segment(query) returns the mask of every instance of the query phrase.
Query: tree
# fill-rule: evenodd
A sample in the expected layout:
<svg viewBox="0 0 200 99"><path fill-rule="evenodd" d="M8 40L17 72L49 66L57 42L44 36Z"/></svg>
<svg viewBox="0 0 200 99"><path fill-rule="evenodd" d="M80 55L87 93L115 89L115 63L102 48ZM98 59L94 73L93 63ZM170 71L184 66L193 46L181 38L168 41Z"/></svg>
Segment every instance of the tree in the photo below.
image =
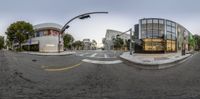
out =
<svg viewBox="0 0 200 99"><path fill-rule="evenodd" d="M93 44L92 49L95 50L96 50L97 46L97 42L94 40L92 40L92 46Z"/></svg>
<svg viewBox="0 0 200 99"><path fill-rule="evenodd" d="M189 38L189 47L190 49L193 48L191 49L195 48L195 40L192 34L190 32L189 36L188 40Z"/></svg>
<svg viewBox="0 0 200 99"><path fill-rule="evenodd" d="M192 37L194 38L195 46L195 50L200 50L200 36L196 34Z"/></svg>
<svg viewBox="0 0 200 99"><path fill-rule="evenodd" d="M114 48L121 49L123 47L124 43L123 39L119 38L115 38L112 40L114 40L113 44L114 42Z"/></svg>
<svg viewBox="0 0 200 99"><path fill-rule="evenodd" d="M3 47L4 49L4 37L2 36L0 36L0 51Z"/></svg>
<svg viewBox="0 0 200 99"><path fill-rule="evenodd" d="M130 42L131 40L129 39L127 40L125 40L125 48L126 46L129 51L130 49ZM132 35L132 41L135 41L135 37L133 36ZM132 43L132 48L134 45L134 43Z"/></svg>
<svg viewBox="0 0 200 99"><path fill-rule="evenodd" d="M84 44L83 43L82 41L78 40L79 41L75 41L72 45L75 49L79 49L77 50L83 49Z"/></svg>
<svg viewBox="0 0 200 99"><path fill-rule="evenodd" d="M7 32L6 32L8 40L12 43L10 44L13 45L13 43L14 39L18 44L19 42L20 51L22 47L21 46L22 43L30 37L28 36L33 36L34 34L33 26L29 23L24 21L18 21L13 23L7 28Z"/></svg>
<svg viewBox="0 0 200 99"><path fill-rule="evenodd" d="M65 34L63 38L64 43L64 47L67 48L71 49L71 46L74 40L74 37L70 34Z"/></svg>
<svg viewBox="0 0 200 99"><path fill-rule="evenodd" d="M126 40L125 41L125 48L126 46L129 51L130 49L130 39Z"/></svg>

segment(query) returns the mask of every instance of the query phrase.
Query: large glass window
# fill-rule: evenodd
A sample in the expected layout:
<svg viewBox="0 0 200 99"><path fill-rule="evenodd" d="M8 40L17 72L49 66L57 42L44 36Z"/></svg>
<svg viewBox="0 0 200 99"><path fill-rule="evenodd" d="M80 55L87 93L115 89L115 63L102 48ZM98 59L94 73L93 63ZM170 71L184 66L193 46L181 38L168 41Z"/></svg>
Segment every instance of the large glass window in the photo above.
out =
<svg viewBox="0 0 200 99"><path fill-rule="evenodd" d="M140 22L142 23L141 26L141 38L163 38L164 36L164 31L165 27L164 24L164 20L160 19L144 19Z"/></svg>

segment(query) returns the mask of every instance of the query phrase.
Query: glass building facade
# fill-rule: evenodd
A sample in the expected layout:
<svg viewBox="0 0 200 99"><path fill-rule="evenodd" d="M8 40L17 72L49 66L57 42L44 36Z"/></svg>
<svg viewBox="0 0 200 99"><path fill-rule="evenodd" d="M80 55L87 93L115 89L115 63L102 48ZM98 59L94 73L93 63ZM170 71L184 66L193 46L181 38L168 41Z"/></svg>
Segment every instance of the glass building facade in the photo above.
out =
<svg viewBox="0 0 200 99"><path fill-rule="evenodd" d="M157 18L145 18L139 20L139 24L135 25L135 30L136 30L134 35L135 35L136 42L135 47L135 51L142 52L177 52L177 51L182 49L184 41L184 46L188 47L187 46L187 37L188 33L190 33L189 31L182 26L173 21L165 19Z"/></svg>

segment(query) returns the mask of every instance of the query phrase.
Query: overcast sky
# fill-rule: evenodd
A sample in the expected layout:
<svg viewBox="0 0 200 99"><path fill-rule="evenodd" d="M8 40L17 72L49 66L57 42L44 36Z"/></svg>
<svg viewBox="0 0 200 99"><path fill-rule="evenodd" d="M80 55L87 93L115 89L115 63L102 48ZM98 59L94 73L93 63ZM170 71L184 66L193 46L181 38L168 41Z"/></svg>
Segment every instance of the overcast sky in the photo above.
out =
<svg viewBox="0 0 200 99"><path fill-rule="evenodd" d="M84 13L98 11L108 11L110 14L104 14L92 15L90 19L82 20L77 19L70 24L70 28L65 31L70 33L74 36L76 40L81 40L85 38L95 39L100 45L102 39L105 35L107 29L112 29L120 31L125 31L137 24L139 19L144 18L152 17L169 19L174 21L182 25L188 29L188 30L194 34L200 34L200 0L0 0L0 35L4 35L7 28L10 24L16 21L22 20L27 21L35 25L40 23L44 23L48 22L63 25L69 20L75 16Z"/></svg>

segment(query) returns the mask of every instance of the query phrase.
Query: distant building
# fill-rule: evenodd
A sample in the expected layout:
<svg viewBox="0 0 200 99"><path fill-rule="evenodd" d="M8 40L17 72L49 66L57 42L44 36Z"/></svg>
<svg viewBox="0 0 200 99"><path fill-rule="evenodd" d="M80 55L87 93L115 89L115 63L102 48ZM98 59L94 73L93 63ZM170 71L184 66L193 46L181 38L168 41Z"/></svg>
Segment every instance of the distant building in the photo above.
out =
<svg viewBox="0 0 200 99"><path fill-rule="evenodd" d="M83 49L86 50L96 50L97 48L97 43L92 41L89 40L91 39L83 39L83 43L84 45Z"/></svg>
<svg viewBox="0 0 200 99"><path fill-rule="evenodd" d="M28 50L30 49L31 51L48 52L58 52L59 41L58 36L62 27L61 25L53 23L41 23L43 24L39 24L34 26L33 27L35 31L35 35L31 38L28 40L27 41L27 42L22 44L23 49L27 49ZM63 51L63 39L61 34L60 37L60 51ZM29 47L31 48L28 48Z"/></svg>
<svg viewBox="0 0 200 99"><path fill-rule="evenodd" d="M82 49L86 50L90 50L91 48L91 43L90 39L83 39L84 48Z"/></svg>
<svg viewBox="0 0 200 99"><path fill-rule="evenodd" d="M106 32L105 38L103 38L104 49L107 50L113 50L114 48L114 46L113 39L116 38L117 35L121 35L118 37L124 40L124 42L129 39L130 39L130 34L125 34L122 32L114 30L108 29Z"/></svg>
<svg viewBox="0 0 200 99"><path fill-rule="evenodd" d="M184 51L184 49L186 53L188 51L192 48L189 43L190 35L192 35L186 28L179 24L173 21L167 19L155 18L145 18L139 20L139 24L136 24L135 27L135 52L158 52L162 53L167 52L173 52Z"/></svg>

